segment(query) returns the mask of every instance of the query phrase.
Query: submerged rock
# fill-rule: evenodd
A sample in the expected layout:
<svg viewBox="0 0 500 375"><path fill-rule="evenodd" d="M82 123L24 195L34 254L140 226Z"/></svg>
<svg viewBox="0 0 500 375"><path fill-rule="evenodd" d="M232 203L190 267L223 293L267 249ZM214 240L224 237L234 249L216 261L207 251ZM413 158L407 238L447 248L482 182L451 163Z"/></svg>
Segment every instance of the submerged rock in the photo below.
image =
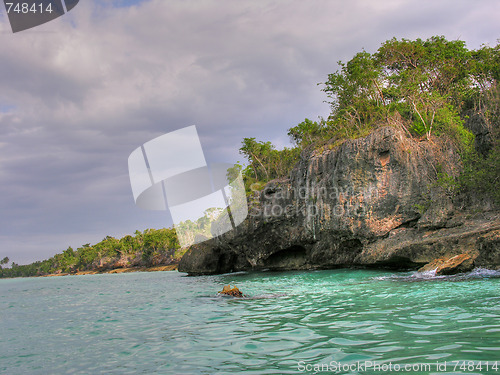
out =
<svg viewBox="0 0 500 375"><path fill-rule="evenodd" d="M234 288L231 288L229 284L225 286L224 286L222 291L219 292L219 294L230 295L228 296L238 297L242 297L243 295L241 291L235 286Z"/></svg>

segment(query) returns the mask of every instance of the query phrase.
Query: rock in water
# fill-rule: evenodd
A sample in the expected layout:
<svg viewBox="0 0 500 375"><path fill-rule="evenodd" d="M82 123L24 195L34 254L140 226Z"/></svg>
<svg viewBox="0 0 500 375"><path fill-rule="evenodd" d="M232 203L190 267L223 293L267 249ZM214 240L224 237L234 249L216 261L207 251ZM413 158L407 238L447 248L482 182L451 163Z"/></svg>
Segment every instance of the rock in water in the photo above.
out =
<svg viewBox="0 0 500 375"><path fill-rule="evenodd" d="M463 272L467 272L472 270L474 262L474 258L468 254L464 253L448 258L444 257L436 259L423 267L418 271L421 272L435 270L437 275L450 275Z"/></svg>
<svg viewBox="0 0 500 375"><path fill-rule="evenodd" d="M228 296L238 297L242 297L243 295L239 289L235 286L234 288L231 288L229 284L224 286L222 291L219 292L219 294L230 295Z"/></svg>

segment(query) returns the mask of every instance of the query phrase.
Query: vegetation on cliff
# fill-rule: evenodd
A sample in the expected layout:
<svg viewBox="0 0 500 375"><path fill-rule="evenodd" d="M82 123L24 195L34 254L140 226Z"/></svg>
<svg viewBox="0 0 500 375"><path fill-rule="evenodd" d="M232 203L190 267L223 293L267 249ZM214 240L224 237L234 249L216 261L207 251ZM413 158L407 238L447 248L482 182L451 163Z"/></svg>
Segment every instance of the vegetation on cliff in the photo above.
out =
<svg viewBox="0 0 500 375"><path fill-rule="evenodd" d="M463 41L450 41L438 36L424 40L389 39L373 54L363 51L358 53L347 63L339 62L340 68L337 72L330 74L322 89L330 98L331 112L328 118L317 121L306 119L296 126L289 129L288 134L295 147L278 150L269 142L257 141L253 138L244 138L240 151L249 162L244 172L247 189L254 188L272 179L288 176L304 149L314 149L326 144L335 145L345 140L365 136L377 127L390 125L404 129L408 136L431 141L438 138L453 142L454 147L460 152L463 163L463 174L457 178L437 173L439 181L455 194L462 192L478 192L492 196L500 203L498 184L500 164L499 118L500 108L500 43L494 47L484 46L477 50L468 50ZM485 147L479 150L473 148L474 136L467 123L471 116L479 117L480 129L474 129L488 138Z"/></svg>
<svg viewBox="0 0 500 375"><path fill-rule="evenodd" d="M102 241L94 245L86 244L74 250L70 247L64 251L44 261L39 261L26 265L18 265L13 262L10 268L0 267L0 277L18 277L39 276L57 273L74 273L80 271L105 270L121 267L140 266L152 266L177 262L182 255L175 230L170 229L147 229L142 232L137 230L134 235L127 235L120 239L109 236L105 237ZM1 264L9 263L9 259L5 258Z"/></svg>

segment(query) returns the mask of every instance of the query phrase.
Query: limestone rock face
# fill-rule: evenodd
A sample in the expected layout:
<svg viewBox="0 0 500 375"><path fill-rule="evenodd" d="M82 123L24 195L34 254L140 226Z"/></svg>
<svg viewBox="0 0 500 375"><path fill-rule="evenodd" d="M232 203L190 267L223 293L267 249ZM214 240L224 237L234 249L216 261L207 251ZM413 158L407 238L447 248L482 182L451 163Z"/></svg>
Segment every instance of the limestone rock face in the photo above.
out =
<svg viewBox="0 0 500 375"><path fill-rule="evenodd" d="M436 165L451 176L457 173L458 157L453 148L429 142L417 142L407 137L404 131L391 127L382 127L364 138L349 140L337 146L327 144L320 149L303 153L299 162L288 179L270 181L262 191L256 192L249 199L249 217L234 230L208 241L192 246L179 263L179 271L195 275L257 269L289 270L354 266L366 266L416 269L440 257L475 252L475 264L500 265L498 250L499 216L491 212L488 217L470 219L456 210L451 201L442 191L430 188L437 175Z"/></svg>

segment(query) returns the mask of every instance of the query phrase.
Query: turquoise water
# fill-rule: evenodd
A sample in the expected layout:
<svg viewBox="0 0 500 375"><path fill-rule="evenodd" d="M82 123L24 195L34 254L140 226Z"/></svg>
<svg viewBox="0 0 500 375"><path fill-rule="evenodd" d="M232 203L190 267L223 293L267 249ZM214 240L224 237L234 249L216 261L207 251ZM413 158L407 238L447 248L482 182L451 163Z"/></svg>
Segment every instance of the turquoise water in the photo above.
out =
<svg viewBox="0 0 500 375"><path fill-rule="evenodd" d="M358 270L330 270L332 271L244 273L191 278L176 272L113 274L0 280L0 374L227 374L243 372L250 374L297 374L304 373L371 374L400 373L423 374L500 374L500 274L489 271L477 271L465 276L429 278L419 274ZM217 292L227 283L235 284L249 297L242 299L217 296ZM379 368L357 367L371 364L395 366L433 364L431 369L413 367L410 371ZM444 365L448 366L438 371L436 364Z"/></svg>

